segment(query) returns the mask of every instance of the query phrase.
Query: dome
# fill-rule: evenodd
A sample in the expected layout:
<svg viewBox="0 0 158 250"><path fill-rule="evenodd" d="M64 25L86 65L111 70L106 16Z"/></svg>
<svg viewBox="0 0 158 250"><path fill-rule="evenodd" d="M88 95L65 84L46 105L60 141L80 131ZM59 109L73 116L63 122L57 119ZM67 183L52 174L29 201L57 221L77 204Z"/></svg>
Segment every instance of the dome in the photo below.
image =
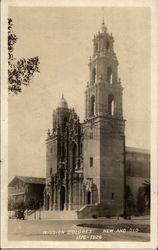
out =
<svg viewBox="0 0 158 250"><path fill-rule="evenodd" d="M58 108L68 108L68 105L65 99L64 98L63 93L62 96L58 104Z"/></svg>

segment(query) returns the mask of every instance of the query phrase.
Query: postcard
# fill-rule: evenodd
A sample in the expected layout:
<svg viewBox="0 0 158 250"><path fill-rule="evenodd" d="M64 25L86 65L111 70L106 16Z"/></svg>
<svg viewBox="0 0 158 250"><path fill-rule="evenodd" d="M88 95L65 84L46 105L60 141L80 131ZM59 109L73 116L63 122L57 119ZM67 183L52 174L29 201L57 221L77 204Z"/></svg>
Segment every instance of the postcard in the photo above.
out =
<svg viewBox="0 0 158 250"><path fill-rule="evenodd" d="M58 1L9 1L2 1L2 82L2 136L1 185L1 229L2 249L9 248L34 248L113 249L121 248L156 249L157 245L157 35L156 31L157 9L157 1Z"/></svg>

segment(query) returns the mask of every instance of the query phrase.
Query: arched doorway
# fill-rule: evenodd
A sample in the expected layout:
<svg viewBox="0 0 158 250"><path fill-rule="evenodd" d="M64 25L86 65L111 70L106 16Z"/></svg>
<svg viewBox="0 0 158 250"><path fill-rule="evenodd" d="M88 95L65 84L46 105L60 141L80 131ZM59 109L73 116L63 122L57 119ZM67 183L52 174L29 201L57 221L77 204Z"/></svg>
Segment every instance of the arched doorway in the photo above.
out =
<svg viewBox="0 0 158 250"><path fill-rule="evenodd" d="M49 210L49 195L46 195L46 210Z"/></svg>
<svg viewBox="0 0 158 250"><path fill-rule="evenodd" d="M96 184L94 184L93 187L93 204L98 203L98 190Z"/></svg>
<svg viewBox="0 0 158 250"><path fill-rule="evenodd" d="M65 187L63 186L61 186L60 195L60 210L64 210L65 198Z"/></svg>
<svg viewBox="0 0 158 250"><path fill-rule="evenodd" d="M91 204L91 192L89 191L87 191L87 204Z"/></svg>

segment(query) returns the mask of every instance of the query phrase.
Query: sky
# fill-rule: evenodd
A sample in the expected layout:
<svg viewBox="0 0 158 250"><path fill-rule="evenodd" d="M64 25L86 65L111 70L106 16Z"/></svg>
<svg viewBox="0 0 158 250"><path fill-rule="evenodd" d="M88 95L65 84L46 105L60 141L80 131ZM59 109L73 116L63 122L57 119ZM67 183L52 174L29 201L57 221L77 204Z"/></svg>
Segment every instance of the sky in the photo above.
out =
<svg viewBox="0 0 158 250"><path fill-rule="evenodd" d="M103 17L109 33L112 33L115 41L114 48L119 62L118 73L124 89L123 94L123 114L126 121L126 146L148 149L150 149L150 15L149 8L135 7L107 7L103 8L93 7L9 7L8 16L13 19L14 27L14 31L18 38L14 51L14 55L17 59L38 56L40 61L40 74L36 73L30 83L30 87L24 87L22 93L16 95L10 94L8 101L8 149L9 169L8 173L10 181L15 175L34 176L45 177L46 167L46 150L45 141L48 128L52 129L52 114L58 103L63 93L67 101L70 108L74 107L82 123L85 113L85 98L84 93L89 76L88 61L93 51L92 38L100 29Z"/></svg>

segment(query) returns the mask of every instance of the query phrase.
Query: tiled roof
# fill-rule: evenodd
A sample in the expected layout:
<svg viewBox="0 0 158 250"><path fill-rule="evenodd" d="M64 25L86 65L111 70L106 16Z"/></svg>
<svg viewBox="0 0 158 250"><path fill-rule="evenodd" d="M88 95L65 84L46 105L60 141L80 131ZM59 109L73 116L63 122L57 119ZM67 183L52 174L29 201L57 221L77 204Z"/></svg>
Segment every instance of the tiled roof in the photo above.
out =
<svg viewBox="0 0 158 250"><path fill-rule="evenodd" d="M20 180L26 183L35 184L45 184L45 178L38 177L34 177L20 176L15 176L9 184L8 186L11 187L13 187L16 183L19 179Z"/></svg>

